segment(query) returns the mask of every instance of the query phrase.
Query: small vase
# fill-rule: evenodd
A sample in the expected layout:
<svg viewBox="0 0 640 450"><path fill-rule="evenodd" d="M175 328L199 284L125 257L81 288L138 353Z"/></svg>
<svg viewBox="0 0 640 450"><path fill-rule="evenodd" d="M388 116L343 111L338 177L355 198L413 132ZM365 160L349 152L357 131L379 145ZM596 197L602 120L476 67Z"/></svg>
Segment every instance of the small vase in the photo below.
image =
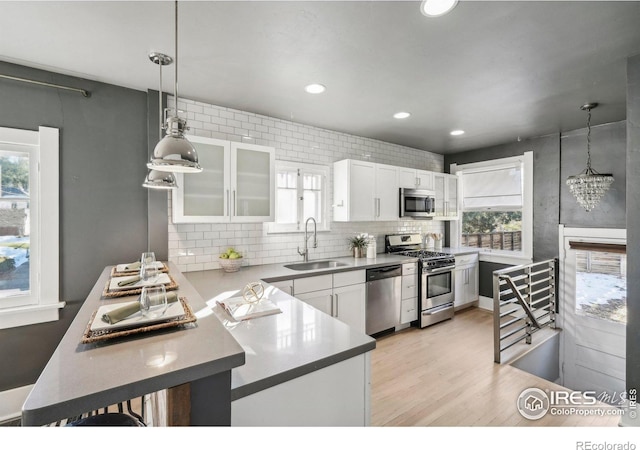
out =
<svg viewBox="0 0 640 450"><path fill-rule="evenodd" d="M362 250L364 250L360 247L354 247L353 250L353 254L354 258L361 258L363 257Z"/></svg>

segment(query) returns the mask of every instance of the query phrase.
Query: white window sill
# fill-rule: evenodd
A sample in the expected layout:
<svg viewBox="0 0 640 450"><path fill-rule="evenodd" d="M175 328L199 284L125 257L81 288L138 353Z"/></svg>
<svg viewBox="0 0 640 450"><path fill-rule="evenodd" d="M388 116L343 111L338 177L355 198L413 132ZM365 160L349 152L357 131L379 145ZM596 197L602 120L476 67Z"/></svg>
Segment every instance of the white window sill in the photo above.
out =
<svg viewBox="0 0 640 450"><path fill-rule="evenodd" d="M0 309L0 329L5 329L40 323L55 321L59 320L59 309L63 308L66 304L64 301L51 304L43 305L34 305L8 308Z"/></svg>
<svg viewBox="0 0 640 450"><path fill-rule="evenodd" d="M481 251L479 254L479 260L483 262L487 262L503 264L514 265L523 265L532 263L532 258L525 255L521 253L515 254L511 254L504 252L496 252Z"/></svg>

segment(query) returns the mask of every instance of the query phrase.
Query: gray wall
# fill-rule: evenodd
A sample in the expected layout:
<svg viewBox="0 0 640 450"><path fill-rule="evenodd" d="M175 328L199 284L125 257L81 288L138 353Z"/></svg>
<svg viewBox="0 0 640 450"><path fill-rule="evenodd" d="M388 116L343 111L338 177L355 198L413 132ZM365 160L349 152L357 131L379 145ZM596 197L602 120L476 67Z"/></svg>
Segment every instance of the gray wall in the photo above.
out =
<svg viewBox="0 0 640 450"><path fill-rule="evenodd" d="M628 83L627 92L627 116L626 195L627 215L626 219L627 237L627 296L629 300L627 304L626 354L626 383L627 389L640 389L640 304L638 300L640 296L640 252L640 194L640 55L628 59L627 76Z"/></svg>
<svg viewBox="0 0 640 450"><path fill-rule="evenodd" d="M0 126L35 130L41 125L60 128L60 299L67 302L59 321L4 330L0 330L0 360L10 363L11 369L0 372L0 391L34 383L104 267L125 260L136 260L147 246L147 190L140 186L146 173L147 147L147 93L0 62L0 73L86 89L93 95L86 99L78 93L7 80L0 80Z"/></svg>

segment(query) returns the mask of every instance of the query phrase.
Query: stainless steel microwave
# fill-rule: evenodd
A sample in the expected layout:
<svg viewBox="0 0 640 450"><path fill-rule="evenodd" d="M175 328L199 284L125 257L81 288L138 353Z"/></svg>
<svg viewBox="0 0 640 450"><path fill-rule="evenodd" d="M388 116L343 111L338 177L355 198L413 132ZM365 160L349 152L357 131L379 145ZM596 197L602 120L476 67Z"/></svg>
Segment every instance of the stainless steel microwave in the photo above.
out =
<svg viewBox="0 0 640 450"><path fill-rule="evenodd" d="M415 189L399 188L399 217L426 218L432 218L435 214L435 195L434 191Z"/></svg>

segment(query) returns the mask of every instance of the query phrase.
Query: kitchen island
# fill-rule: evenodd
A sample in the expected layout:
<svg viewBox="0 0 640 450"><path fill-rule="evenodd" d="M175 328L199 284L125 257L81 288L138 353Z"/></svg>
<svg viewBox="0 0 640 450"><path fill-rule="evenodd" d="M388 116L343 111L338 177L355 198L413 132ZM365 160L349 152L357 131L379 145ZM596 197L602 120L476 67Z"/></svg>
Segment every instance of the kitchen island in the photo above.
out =
<svg viewBox="0 0 640 450"><path fill-rule="evenodd" d="M213 270L184 273L186 277L200 293L215 314L244 349L247 363L233 369L231 383L232 415L231 424L250 426L283 425L288 426L367 426L370 420L370 353L375 347L375 340L268 283L271 282L358 270L384 265L415 261L415 259L390 255L380 255L375 259L335 258L344 265L327 269L303 271L292 270L281 264L244 267L237 272L227 273L221 270ZM216 302L240 295L240 290L248 283L262 280L267 297L281 309L282 313L239 322L235 322Z"/></svg>

